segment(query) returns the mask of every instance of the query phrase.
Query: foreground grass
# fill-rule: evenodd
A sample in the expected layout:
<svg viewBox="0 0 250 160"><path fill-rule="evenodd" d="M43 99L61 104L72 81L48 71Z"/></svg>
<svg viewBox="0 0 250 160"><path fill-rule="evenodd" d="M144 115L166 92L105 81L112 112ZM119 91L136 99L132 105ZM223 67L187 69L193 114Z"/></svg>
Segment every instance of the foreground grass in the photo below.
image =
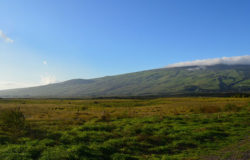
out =
<svg viewBox="0 0 250 160"><path fill-rule="evenodd" d="M249 115L250 99L244 98L161 98L163 99L143 100L1 100L0 106L2 110L10 107L21 106L21 110L26 116L30 127L26 131L22 136L16 137L12 136L4 130L0 131L0 160L28 160L30 159L49 160L107 159L119 160L134 159L150 159L154 160L161 159L209 159L210 156L216 157L231 157L227 152L218 152L229 146L234 150L233 144L248 140L250 128L250 117ZM242 150L247 153L249 144L243 145Z"/></svg>

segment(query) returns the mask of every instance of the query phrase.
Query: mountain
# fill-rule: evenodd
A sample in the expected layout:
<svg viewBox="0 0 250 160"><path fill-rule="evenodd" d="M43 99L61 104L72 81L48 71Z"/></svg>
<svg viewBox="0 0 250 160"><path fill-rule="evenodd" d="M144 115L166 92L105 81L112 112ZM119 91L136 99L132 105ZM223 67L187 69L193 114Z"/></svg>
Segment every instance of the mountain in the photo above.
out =
<svg viewBox="0 0 250 160"><path fill-rule="evenodd" d="M84 80L85 79L76 79L44 86L0 91L0 97L5 98L82 98L105 97L121 97L144 96L157 96L180 95L204 94L223 93L250 93L250 65L213 65L211 66L190 66L166 68L144 71L120 75L114 76L109 76L100 78Z"/></svg>

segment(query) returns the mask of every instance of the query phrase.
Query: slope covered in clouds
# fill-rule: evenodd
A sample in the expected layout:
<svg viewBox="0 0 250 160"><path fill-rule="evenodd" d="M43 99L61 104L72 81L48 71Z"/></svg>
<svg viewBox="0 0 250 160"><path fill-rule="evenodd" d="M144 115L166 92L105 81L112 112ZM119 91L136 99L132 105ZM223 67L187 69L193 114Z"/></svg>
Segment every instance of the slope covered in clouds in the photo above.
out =
<svg viewBox="0 0 250 160"><path fill-rule="evenodd" d="M168 65L167 68L176 67L194 66L208 66L221 64L228 65L250 65L250 56L248 55L244 56L228 57L217 58L211 59L198 60L186 62L182 62L174 64Z"/></svg>
<svg viewBox="0 0 250 160"><path fill-rule="evenodd" d="M110 76L101 78L86 80L80 79L67 81L62 83L51 84L46 86L36 87L31 88L0 91L0 97L23 98L82 98L105 97L115 97L138 96L158 96L179 95L201 94L244 93L250 93L250 65L214 65L210 66L191 66L185 67L167 68L145 71L121 75L115 76Z"/></svg>

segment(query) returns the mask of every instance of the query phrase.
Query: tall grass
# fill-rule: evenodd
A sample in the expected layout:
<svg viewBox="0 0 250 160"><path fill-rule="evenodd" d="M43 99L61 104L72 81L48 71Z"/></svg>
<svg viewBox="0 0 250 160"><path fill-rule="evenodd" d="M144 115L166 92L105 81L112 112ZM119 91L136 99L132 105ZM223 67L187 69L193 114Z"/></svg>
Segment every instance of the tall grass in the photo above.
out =
<svg viewBox="0 0 250 160"><path fill-rule="evenodd" d="M160 159L200 159L204 155L211 154L218 150L238 141L248 135L250 130L250 121L249 117L250 105L250 98L159 98L161 99L139 100L41 100L0 100L0 115L1 123L0 134L0 159L6 160L15 159L29 160L34 159L70 160L87 159L102 159L106 160L113 159Z"/></svg>

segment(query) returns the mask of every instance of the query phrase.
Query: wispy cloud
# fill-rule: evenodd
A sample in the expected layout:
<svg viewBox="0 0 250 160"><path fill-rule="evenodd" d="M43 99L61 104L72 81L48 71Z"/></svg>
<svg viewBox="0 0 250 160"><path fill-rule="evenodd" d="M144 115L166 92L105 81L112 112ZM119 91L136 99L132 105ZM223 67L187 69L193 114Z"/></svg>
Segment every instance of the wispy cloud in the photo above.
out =
<svg viewBox="0 0 250 160"><path fill-rule="evenodd" d="M0 31L0 38L2 38L5 42L9 43L13 43L15 41L5 35L3 31L1 29Z"/></svg>
<svg viewBox="0 0 250 160"><path fill-rule="evenodd" d="M35 83L29 82L23 82L7 81L0 81L0 90L14 89L21 88L33 87L37 86L46 85L58 82L56 79L56 77L52 75L45 74L45 75L40 76L40 82L33 82Z"/></svg>
<svg viewBox="0 0 250 160"><path fill-rule="evenodd" d="M0 90L13 89L19 88L23 88L35 86L37 86L40 84L30 83L15 82L11 81L0 81Z"/></svg>
<svg viewBox="0 0 250 160"><path fill-rule="evenodd" d="M199 60L184 62L182 62L174 64L168 65L167 68L179 67L192 66L208 66L220 64L233 65L240 64L244 65L249 64L250 66L250 55L246 55L244 56L227 57L226 57L210 59Z"/></svg>
<svg viewBox="0 0 250 160"><path fill-rule="evenodd" d="M44 85L55 83L57 82L56 79L57 78L53 75L49 75L45 74L47 75L42 75L41 78L41 84Z"/></svg>
<svg viewBox="0 0 250 160"><path fill-rule="evenodd" d="M47 61L43 61L43 64L46 65L47 65Z"/></svg>

